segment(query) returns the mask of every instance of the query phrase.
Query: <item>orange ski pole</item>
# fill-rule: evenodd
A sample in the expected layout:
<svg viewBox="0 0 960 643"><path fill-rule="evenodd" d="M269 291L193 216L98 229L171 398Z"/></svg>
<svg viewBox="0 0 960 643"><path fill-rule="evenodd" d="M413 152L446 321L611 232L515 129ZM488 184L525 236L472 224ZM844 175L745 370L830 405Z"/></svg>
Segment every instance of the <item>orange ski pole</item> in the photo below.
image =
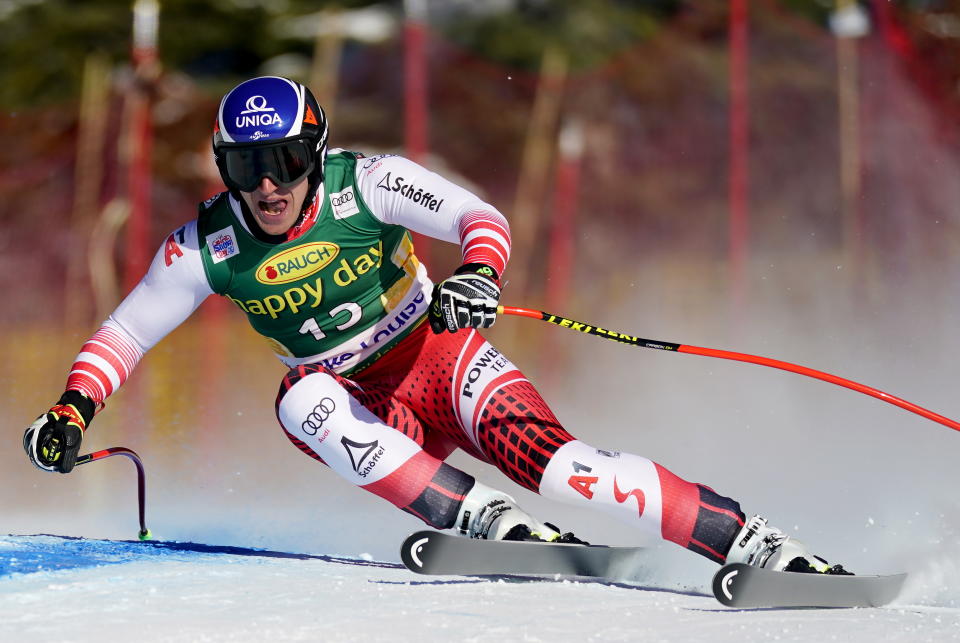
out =
<svg viewBox="0 0 960 643"><path fill-rule="evenodd" d="M871 396L897 406L955 430L960 431L960 423L902 399L869 386L828 373L791 363L760 356L681 344L666 341L646 339L541 311L516 307L498 306L498 313L539 319L565 328L615 341L640 347L681 353L685 353L751 363L793 372L840 386Z"/></svg>

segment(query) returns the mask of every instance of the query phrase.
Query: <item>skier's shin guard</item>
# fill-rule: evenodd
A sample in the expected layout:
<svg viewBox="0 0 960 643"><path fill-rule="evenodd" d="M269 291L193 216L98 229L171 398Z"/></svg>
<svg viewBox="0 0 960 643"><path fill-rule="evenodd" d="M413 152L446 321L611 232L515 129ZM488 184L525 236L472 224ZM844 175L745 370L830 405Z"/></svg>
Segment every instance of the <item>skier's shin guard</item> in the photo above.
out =
<svg viewBox="0 0 960 643"><path fill-rule="evenodd" d="M687 482L651 460L627 453L598 450L576 439L562 446L551 459L544 472L539 491L543 496L578 504L585 504L608 512L650 536L675 542L716 562L723 562L735 535L744 523L744 515L736 501L719 495L703 485Z"/></svg>

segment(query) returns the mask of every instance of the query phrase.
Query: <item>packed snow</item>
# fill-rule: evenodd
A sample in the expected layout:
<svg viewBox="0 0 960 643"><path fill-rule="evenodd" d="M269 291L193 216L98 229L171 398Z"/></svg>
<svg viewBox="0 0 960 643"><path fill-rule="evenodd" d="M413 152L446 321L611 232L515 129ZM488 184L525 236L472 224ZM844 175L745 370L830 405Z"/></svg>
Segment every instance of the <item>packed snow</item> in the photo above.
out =
<svg viewBox="0 0 960 643"><path fill-rule="evenodd" d="M371 641L719 641L771 640L792 641L932 641L954 639L960 632L960 615L956 608L919 604L908 598L889 608L844 610L733 610L724 608L697 588L678 590L644 584L556 581L520 581L417 576L394 563L248 549L172 543L146 543L67 539L50 536L11 536L0 538L0 639L12 641L353 641L359 638Z"/></svg>

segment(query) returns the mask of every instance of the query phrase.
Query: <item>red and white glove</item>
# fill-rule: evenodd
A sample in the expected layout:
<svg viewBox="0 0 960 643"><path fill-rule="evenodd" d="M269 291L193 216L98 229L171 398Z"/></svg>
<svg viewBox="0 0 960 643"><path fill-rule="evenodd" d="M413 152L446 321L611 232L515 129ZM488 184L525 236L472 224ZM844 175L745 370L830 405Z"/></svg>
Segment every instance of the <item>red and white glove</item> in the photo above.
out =
<svg viewBox="0 0 960 643"><path fill-rule="evenodd" d="M455 271L454 275L434 286L428 316L431 328L434 333L441 333L445 330L452 333L465 328L486 328L494 325L501 292L498 276L493 268L484 264L470 263L462 266Z"/></svg>

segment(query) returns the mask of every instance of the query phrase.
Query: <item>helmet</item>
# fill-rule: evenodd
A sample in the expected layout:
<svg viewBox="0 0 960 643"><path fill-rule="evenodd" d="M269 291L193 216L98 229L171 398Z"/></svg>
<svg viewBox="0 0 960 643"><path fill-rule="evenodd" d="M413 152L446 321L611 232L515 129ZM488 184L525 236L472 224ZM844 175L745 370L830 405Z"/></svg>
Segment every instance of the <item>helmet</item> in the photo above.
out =
<svg viewBox="0 0 960 643"><path fill-rule="evenodd" d="M253 191L265 176L281 187L290 188L305 177L309 179L309 195L304 207L308 207L314 193L322 181L328 131L327 122L324 112L308 88L287 78L272 76L264 76L248 80L236 86L222 98L215 124L212 142L216 163L225 184L231 189L247 192Z"/></svg>

